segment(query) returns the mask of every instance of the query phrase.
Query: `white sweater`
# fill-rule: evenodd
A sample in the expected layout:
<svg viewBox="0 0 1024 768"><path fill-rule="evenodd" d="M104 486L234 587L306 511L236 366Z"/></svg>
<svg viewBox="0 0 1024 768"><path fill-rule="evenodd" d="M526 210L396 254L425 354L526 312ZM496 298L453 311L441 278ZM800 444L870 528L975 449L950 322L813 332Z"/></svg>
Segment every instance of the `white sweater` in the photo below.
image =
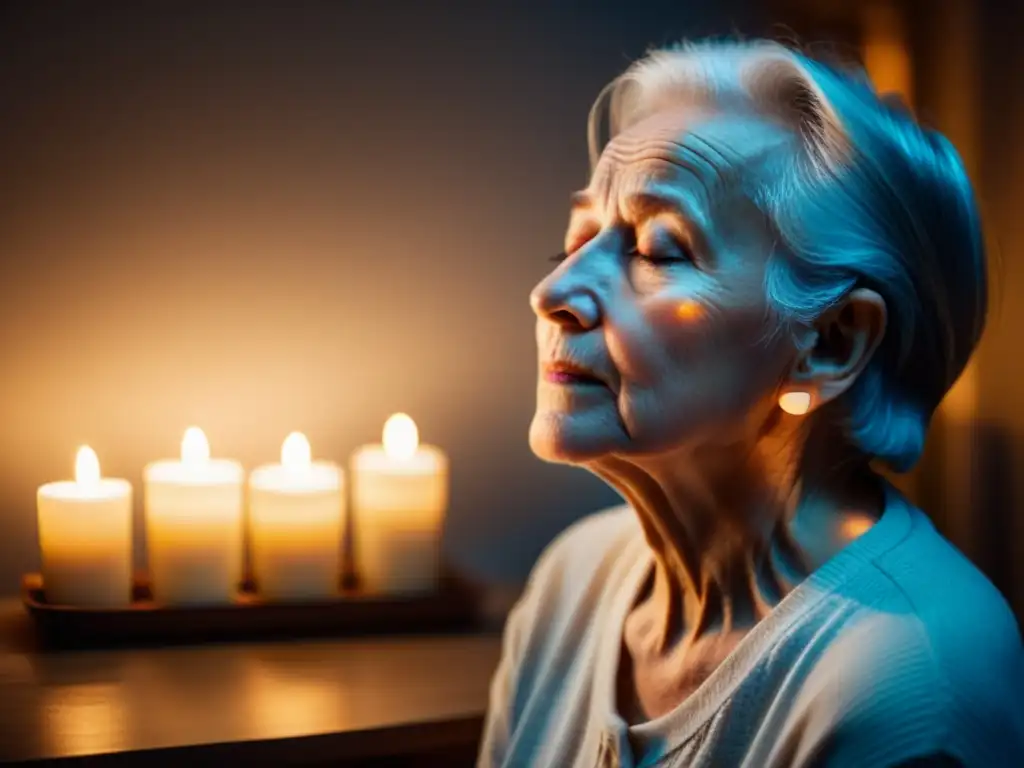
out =
<svg viewBox="0 0 1024 768"><path fill-rule="evenodd" d="M725 768L949 766L973 768L1024 768L1024 650L1015 617L996 588L934 528L929 519L890 487L885 511L879 521L796 587L746 637L694 693L666 716L629 727L615 709L615 683L624 619L653 563L633 510L624 506L589 516L570 527L549 545L533 570L527 588L506 622L502 658L494 677L478 768L574 768L670 766Z"/></svg>

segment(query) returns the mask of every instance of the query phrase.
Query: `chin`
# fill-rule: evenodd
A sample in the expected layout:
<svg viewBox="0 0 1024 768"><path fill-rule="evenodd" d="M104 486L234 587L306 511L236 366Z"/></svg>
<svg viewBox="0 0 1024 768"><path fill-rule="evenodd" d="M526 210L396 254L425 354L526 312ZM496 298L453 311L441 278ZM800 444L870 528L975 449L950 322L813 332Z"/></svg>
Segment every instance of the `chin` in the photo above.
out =
<svg viewBox="0 0 1024 768"><path fill-rule="evenodd" d="M531 449L537 457L547 462L575 464L593 460L623 447L623 435L621 429L595 414L538 410L532 421L529 432L529 442Z"/></svg>

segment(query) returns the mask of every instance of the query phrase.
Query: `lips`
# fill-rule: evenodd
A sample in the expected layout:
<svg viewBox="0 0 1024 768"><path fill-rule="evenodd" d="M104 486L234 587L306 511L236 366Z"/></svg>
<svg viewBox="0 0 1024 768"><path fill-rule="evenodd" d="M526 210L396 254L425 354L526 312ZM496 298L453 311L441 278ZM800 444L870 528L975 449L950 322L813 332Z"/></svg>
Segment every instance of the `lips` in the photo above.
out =
<svg viewBox="0 0 1024 768"><path fill-rule="evenodd" d="M591 371L573 363L563 362L555 362L545 365L544 370L545 379L551 383L567 385L579 385L606 386L604 381Z"/></svg>

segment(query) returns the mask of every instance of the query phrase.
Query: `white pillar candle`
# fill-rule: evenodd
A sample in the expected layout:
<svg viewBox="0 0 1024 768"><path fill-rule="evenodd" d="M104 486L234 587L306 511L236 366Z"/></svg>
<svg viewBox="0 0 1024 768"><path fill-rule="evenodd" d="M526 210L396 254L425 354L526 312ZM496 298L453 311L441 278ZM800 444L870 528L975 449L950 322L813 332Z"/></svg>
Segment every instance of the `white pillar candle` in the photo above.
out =
<svg viewBox="0 0 1024 768"><path fill-rule="evenodd" d="M38 488L37 509L44 592L48 603L84 607L125 607L131 602L132 547L132 487L126 479L101 478L96 452L84 445L76 456L75 480L49 483Z"/></svg>
<svg viewBox="0 0 1024 768"><path fill-rule="evenodd" d="M312 461L310 445L304 435L294 431L282 442L281 463L259 467L251 473L249 481L249 527L253 572L259 593L270 600L304 600L330 597L338 594L341 571L341 552L344 508L343 499L343 472L336 464Z"/></svg>
<svg viewBox="0 0 1024 768"><path fill-rule="evenodd" d="M448 459L437 446L419 445L418 431L412 419L404 414L395 414L384 424L383 445L370 445L359 448L352 458L354 531L357 572L365 589L373 593L408 594L426 592L436 589L440 562L440 538L448 502Z"/></svg>
<svg viewBox="0 0 1024 768"><path fill-rule="evenodd" d="M234 599L243 574L243 494L244 472L239 462L223 459L211 459L209 445L203 432L194 426L185 432L181 447L181 461L165 460L149 464L144 471L145 509L149 570L154 599L165 604L192 605L227 603Z"/></svg>

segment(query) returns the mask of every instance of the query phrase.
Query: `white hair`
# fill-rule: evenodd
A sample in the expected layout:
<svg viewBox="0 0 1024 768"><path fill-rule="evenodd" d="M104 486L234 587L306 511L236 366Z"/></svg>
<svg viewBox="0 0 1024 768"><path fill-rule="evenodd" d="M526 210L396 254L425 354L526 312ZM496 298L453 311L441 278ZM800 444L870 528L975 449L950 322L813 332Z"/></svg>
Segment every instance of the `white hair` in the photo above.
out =
<svg viewBox="0 0 1024 768"><path fill-rule="evenodd" d="M592 108L587 132L592 167L596 165L601 149L598 136L606 109L609 138L658 112L689 108L752 115L782 127L792 139L792 152L771 151L744 160L740 175L743 190L763 213L779 240L766 272L766 296L780 323L812 323L857 286L876 290L886 301L888 320L885 336L872 359L842 400L848 439L866 456L905 472L920 458L931 416L966 365L984 328L988 297L985 249L976 200L961 159L948 139L917 123L909 111L876 94L863 72L833 68L771 41L687 43L650 53L605 87Z"/></svg>

